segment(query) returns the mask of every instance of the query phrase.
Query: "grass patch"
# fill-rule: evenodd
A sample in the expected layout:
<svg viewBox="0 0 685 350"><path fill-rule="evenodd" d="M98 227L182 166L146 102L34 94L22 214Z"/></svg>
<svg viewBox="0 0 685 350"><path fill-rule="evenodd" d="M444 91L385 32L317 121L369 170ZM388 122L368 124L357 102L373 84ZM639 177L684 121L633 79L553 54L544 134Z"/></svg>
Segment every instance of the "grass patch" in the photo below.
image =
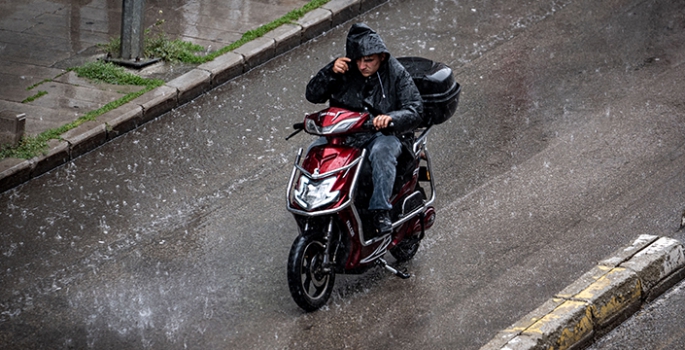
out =
<svg viewBox="0 0 685 350"><path fill-rule="evenodd" d="M93 81L119 85L130 85L145 86L139 91L130 93L117 100L109 103L98 109L89 112L72 122L57 128L48 130L36 136L25 136L16 147L7 147L0 150L0 159L11 157L25 159L29 159L47 151L48 141L55 139L60 140L62 134L88 121L93 121L99 116L123 105L151 90L164 84L163 80L151 79L147 79L140 77L128 72L124 69L111 63L96 61L87 64L83 66L71 69L79 76ZM40 91L38 95L44 91Z"/></svg>
<svg viewBox="0 0 685 350"><path fill-rule="evenodd" d="M204 57L196 55L206 49L200 45L199 45L177 39L173 40L168 39L163 33L160 33L156 36L146 40L145 49L145 57L160 58L165 61L169 62L200 63L204 62Z"/></svg>
<svg viewBox="0 0 685 350"><path fill-rule="evenodd" d="M145 30L144 34L143 53L142 58L159 58L167 62L199 63L203 63L203 57L197 54L204 51L204 47L188 42L176 39L172 40L168 38L161 28L165 20L158 20L152 27ZM112 57L118 57L121 49L121 38L113 38L106 44L99 45L102 49ZM152 29L156 28L157 34L153 36Z"/></svg>
<svg viewBox="0 0 685 350"><path fill-rule="evenodd" d="M164 33L159 33L153 37L146 36L144 45L143 58L160 58L167 62L200 63L205 62L203 57L197 54L205 51L204 47L188 42L180 40L170 40ZM118 57L121 45L120 38L112 38L109 43L100 45L101 48L112 57Z"/></svg>
<svg viewBox="0 0 685 350"><path fill-rule="evenodd" d="M32 102L37 99L43 96L48 94L48 92L46 91L38 91L38 93L23 100L21 103L27 103Z"/></svg>
<svg viewBox="0 0 685 350"><path fill-rule="evenodd" d="M92 81L120 85L131 85L146 86L152 84L153 80L140 77L125 70L124 68L109 62L99 61L86 63L85 65L71 69L80 77L88 79Z"/></svg>

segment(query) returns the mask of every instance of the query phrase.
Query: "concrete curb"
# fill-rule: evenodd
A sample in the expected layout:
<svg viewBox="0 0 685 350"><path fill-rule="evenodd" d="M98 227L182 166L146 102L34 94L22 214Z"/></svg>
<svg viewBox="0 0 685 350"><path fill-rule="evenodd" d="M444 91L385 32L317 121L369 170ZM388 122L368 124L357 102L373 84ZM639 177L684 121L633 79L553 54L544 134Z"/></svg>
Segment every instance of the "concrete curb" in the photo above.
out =
<svg viewBox="0 0 685 350"><path fill-rule="evenodd" d="M602 261L595 267L541 306L524 317L507 329L499 333L480 350L578 349L588 345L597 338L604 335L630 316L644 304L650 302L685 277L685 257L682 244L674 239L649 235L642 235L629 246L617 252L611 257Z"/></svg>
<svg viewBox="0 0 685 350"><path fill-rule="evenodd" d="M323 6L308 13L294 24L283 25L263 36L194 69L182 75L122 106L100 116L93 122L88 122L63 134L61 141L51 140L46 154L27 160L9 158L0 161L0 193L4 192L80 156L129 131L134 129L163 114L198 97L204 93L260 65L365 12L386 2L388 0L332 0Z"/></svg>

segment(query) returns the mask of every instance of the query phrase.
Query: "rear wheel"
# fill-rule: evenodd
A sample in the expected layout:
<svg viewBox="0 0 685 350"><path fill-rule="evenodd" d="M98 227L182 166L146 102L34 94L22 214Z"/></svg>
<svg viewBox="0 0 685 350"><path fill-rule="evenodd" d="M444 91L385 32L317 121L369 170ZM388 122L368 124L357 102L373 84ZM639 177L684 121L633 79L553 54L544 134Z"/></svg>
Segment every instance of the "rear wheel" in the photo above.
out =
<svg viewBox="0 0 685 350"><path fill-rule="evenodd" d="M411 237L405 237L401 242L391 249L389 250L392 256L399 262L404 262L412 259L417 252L419 248L420 242L420 238L413 236ZM424 189L417 183L415 190L420 192L423 198L421 198L425 201L427 197Z"/></svg>
<svg viewBox="0 0 685 350"><path fill-rule="evenodd" d="M391 249L389 250L392 256L399 262L404 262L412 259L419 249L420 241L419 239L411 237L407 237L401 241L401 242Z"/></svg>
<svg viewBox="0 0 685 350"><path fill-rule="evenodd" d="M329 270L324 270L323 263L323 259L325 252L324 244L310 235L306 236L298 236L292 245L289 256L287 269L289 290L294 300L302 309L308 312L314 311L325 305L331 294L335 279L335 273Z"/></svg>

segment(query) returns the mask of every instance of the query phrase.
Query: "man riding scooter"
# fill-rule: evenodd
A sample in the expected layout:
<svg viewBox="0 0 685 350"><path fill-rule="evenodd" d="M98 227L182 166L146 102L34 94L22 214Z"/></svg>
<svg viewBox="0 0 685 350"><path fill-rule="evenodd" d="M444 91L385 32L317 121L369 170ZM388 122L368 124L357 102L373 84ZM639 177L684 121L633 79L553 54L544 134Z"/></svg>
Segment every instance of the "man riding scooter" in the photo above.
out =
<svg viewBox="0 0 685 350"><path fill-rule="evenodd" d="M401 139L413 139L413 132L422 122L423 105L421 96L411 76L406 70L389 52L385 44L376 32L363 23L359 23L352 26L347 36L345 57L339 57L325 66L309 81L306 91L306 99L313 103L324 103L328 100L331 107L339 107L357 111L367 111L375 116L373 123L377 131L349 136L348 143L367 150L371 166L373 189L368 208L373 214L373 220L377 237L392 233L392 222L390 218L390 210L392 206L389 201L393 188L398 160L402 150Z"/></svg>

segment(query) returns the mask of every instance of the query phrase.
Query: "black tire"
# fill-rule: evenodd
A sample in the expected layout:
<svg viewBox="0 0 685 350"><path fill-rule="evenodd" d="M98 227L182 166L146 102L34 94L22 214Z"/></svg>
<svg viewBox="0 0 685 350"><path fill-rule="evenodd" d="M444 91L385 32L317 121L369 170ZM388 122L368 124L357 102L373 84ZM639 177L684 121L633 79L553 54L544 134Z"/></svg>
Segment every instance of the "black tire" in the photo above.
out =
<svg viewBox="0 0 685 350"><path fill-rule="evenodd" d="M392 256L399 262L405 262L412 259L417 252L420 244L420 240L414 237L405 237L398 245L389 250ZM422 194L424 201L427 197L426 196L425 190L417 183L415 190L418 190Z"/></svg>
<svg viewBox="0 0 685 350"><path fill-rule="evenodd" d="M406 237L397 245L389 250L392 256L399 262L404 262L412 259L417 252L419 248L420 242L417 238Z"/></svg>
<svg viewBox="0 0 685 350"><path fill-rule="evenodd" d="M335 273L331 271L324 272L322 264L325 251L323 243L310 235L308 236L298 236L293 243L289 255L287 271L288 283L291 295L296 303L305 311L310 312L317 310L326 304L332 292L335 280Z"/></svg>

